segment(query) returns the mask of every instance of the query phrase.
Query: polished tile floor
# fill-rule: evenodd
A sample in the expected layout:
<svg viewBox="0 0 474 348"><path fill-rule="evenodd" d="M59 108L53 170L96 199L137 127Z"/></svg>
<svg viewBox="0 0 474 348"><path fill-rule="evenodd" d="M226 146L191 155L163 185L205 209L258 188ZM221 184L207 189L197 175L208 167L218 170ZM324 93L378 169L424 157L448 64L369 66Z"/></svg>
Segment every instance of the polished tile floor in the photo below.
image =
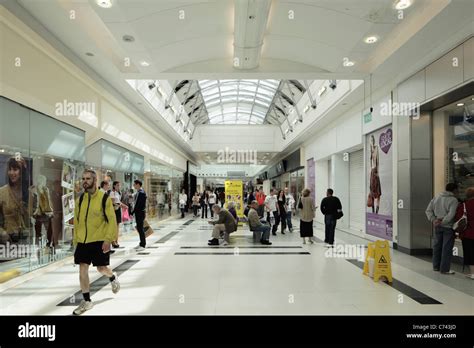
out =
<svg viewBox="0 0 474 348"><path fill-rule="evenodd" d="M279 234L270 238L274 245L267 247L252 243L251 235L245 225L232 235L229 247L207 247L207 241L210 237L211 227L205 220L188 215L185 219L175 219L152 225L158 230L147 240L149 248L140 255L132 250L139 238L134 234L124 237L120 244L125 247L112 256L112 267L117 267L131 260L138 261L120 274L121 291L117 295L112 294L109 284L101 285L99 281L100 275L92 268L90 274L91 282L95 282L96 292L91 295L96 306L85 315L181 315L185 314L222 315L244 314L331 315L389 314L398 315L437 315L441 314L474 315L474 282L460 274L445 276L434 273L429 262L392 250L392 266L394 278L404 286L403 292L382 282L377 283L363 274L358 266L341 257L328 257L322 242L323 233L319 225L315 230L315 244L302 245L297 228L293 233ZM59 268L43 270L43 274L0 293L0 315L70 315L79 298L78 269L71 260ZM366 240L338 231L336 237L336 243L367 244ZM438 304L421 304L419 296L434 300Z"/></svg>

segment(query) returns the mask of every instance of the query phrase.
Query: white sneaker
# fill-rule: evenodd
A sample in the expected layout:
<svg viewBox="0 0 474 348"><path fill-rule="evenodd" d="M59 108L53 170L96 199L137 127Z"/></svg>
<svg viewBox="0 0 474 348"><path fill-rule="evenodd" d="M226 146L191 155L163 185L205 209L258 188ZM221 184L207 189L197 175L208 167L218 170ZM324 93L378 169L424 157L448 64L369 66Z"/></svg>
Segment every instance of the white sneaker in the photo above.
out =
<svg viewBox="0 0 474 348"><path fill-rule="evenodd" d="M80 304L73 312L74 315L80 315L89 310L93 308L93 303L90 301L88 301L82 300Z"/></svg>
<svg viewBox="0 0 474 348"><path fill-rule="evenodd" d="M139 245L135 247L134 250L136 250L138 252L145 250L145 248Z"/></svg>
<svg viewBox="0 0 474 348"><path fill-rule="evenodd" d="M466 274L465 276L470 279L473 279L474 281L474 274Z"/></svg>
<svg viewBox="0 0 474 348"><path fill-rule="evenodd" d="M227 246L229 243L228 242L224 240L222 244L223 246Z"/></svg>
<svg viewBox="0 0 474 348"><path fill-rule="evenodd" d="M115 275L115 280L111 282L112 292L115 294L119 292L120 288L120 284L118 280L118 278L116 273L113 273L114 277Z"/></svg>
<svg viewBox="0 0 474 348"><path fill-rule="evenodd" d="M451 275L455 274L455 272L451 270L450 270L446 272L441 272L441 274Z"/></svg>

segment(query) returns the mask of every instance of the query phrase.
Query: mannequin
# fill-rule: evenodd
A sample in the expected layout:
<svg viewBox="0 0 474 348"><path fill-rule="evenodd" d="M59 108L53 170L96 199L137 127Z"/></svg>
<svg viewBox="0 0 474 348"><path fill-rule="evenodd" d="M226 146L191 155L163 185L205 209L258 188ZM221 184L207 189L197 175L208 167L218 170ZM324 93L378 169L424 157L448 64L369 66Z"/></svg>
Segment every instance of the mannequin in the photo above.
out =
<svg viewBox="0 0 474 348"><path fill-rule="evenodd" d="M14 156L7 161L7 184L0 188L0 243L18 243L23 238L28 231L29 226L28 211L28 201L29 197L28 186L28 174L26 161L22 158L17 160Z"/></svg>
<svg viewBox="0 0 474 348"><path fill-rule="evenodd" d="M45 176L39 175L37 178L37 185L33 192L34 196L34 201L35 203L33 217L35 220L35 225L36 239L38 243L42 234L42 225L44 225L47 232L47 237L48 245L52 244L52 228L51 219L53 216L53 210L51 206L51 199L49 190L46 186L46 182L47 180Z"/></svg>

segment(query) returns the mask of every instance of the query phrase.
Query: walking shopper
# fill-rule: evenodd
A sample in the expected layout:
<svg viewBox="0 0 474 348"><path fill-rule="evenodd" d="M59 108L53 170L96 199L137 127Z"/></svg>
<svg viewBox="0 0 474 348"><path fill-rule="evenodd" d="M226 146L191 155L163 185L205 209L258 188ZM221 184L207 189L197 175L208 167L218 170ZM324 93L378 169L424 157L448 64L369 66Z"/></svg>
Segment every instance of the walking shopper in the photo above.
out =
<svg viewBox="0 0 474 348"><path fill-rule="evenodd" d="M196 192L192 199L193 211L193 215L195 218L198 217L198 211L200 204L200 197L198 192Z"/></svg>
<svg viewBox="0 0 474 348"><path fill-rule="evenodd" d="M224 206L225 202L225 192L223 189L219 194L219 200L222 208Z"/></svg>
<svg viewBox="0 0 474 348"><path fill-rule="evenodd" d="M215 193L211 190L212 191L209 191L208 199L208 203L211 216L212 219L214 216L213 207L215 203L216 205L217 198Z"/></svg>
<svg viewBox="0 0 474 348"><path fill-rule="evenodd" d="M208 241L208 245L214 246L219 245L220 232L224 232L227 236L224 237L224 241L223 245L227 245L228 235L233 232L237 229L235 220L231 213L226 209L222 208L217 205L216 204L213 208L216 215L218 215L218 220L210 221L209 220L209 224L215 225L214 226L212 234L212 239Z"/></svg>
<svg viewBox="0 0 474 348"><path fill-rule="evenodd" d="M335 231L338 215L342 210L342 206L340 201L338 197L333 196L333 190L329 188L327 191L327 196L322 200L320 205L321 212L325 217L325 239L326 247L333 247L334 243L335 235Z"/></svg>
<svg viewBox="0 0 474 348"><path fill-rule="evenodd" d="M271 223L271 215L273 215L274 219L274 223L272 227L272 235L276 236L276 232L278 228L280 218L278 209L279 209L277 202L277 197L275 194L275 190L272 188L270 191L270 195L266 197L264 202L265 204L265 208L267 212L267 220L270 225Z"/></svg>
<svg viewBox="0 0 474 348"><path fill-rule="evenodd" d="M113 240L112 245L115 249L120 247L118 243L119 235L120 224L122 221L122 208L128 208L122 201L120 192L121 184L119 181L114 181L113 184L112 190L109 196L112 200L113 205L114 207L116 218L116 237L114 241Z"/></svg>
<svg viewBox="0 0 474 348"><path fill-rule="evenodd" d="M300 224L300 235L303 239L303 244L306 244L306 237L308 240L312 245L314 243L312 239L313 237L313 222L315 215L315 209L318 207L315 207L314 202L310 194L310 190L306 188L302 192L302 197L300 198L299 207L301 209Z"/></svg>
<svg viewBox="0 0 474 348"><path fill-rule="evenodd" d="M295 208L295 200L293 196L289 191L287 187L284 189L284 193L286 200L286 220L288 228L290 232L293 232L292 217L292 213Z"/></svg>
<svg viewBox="0 0 474 348"><path fill-rule="evenodd" d="M137 229L138 233L139 233L140 241L139 245L134 248L138 251L142 251L146 246L146 239L144 229L144 223L146 212L145 214L146 208L146 204L147 196L145 192L142 188L142 182L139 180L134 180L134 187L137 192L136 193L134 207L132 213L135 217Z"/></svg>
<svg viewBox="0 0 474 348"><path fill-rule="evenodd" d="M207 191L203 191L200 198L201 214L201 218L204 218L204 216L207 220L208 214L207 215L208 211L207 212L208 205L208 196Z"/></svg>
<svg viewBox="0 0 474 348"><path fill-rule="evenodd" d="M265 201L266 197L263 191L263 188L262 190L256 189L256 198L258 205L258 213L261 218L263 218L264 214L264 209Z"/></svg>
<svg viewBox="0 0 474 348"><path fill-rule="evenodd" d="M108 194L110 190L110 185L108 181L102 181L100 184L100 191L102 191L104 193Z"/></svg>
<svg viewBox="0 0 474 348"><path fill-rule="evenodd" d="M187 193L186 195L185 190L183 187L181 194L180 193L178 200L179 198L179 206L181 213L181 218L184 218L185 216L185 209L187 202Z"/></svg>
<svg viewBox="0 0 474 348"><path fill-rule="evenodd" d="M429 221L433 224L434 228L433 261L433 271L439 271L443 274L454 274L455 272L450 269L451 262L453 251L455 233L452 228L458 205L458 201L456 197L458 190L458 185L455 183L448 183L445 188L445 191L440 193L430 201L425 213Z"/></svg>
<svg viewBox="0 0 474 348"><path fill-rule="evenodd" d="M269 240L270 236L270 225L264 224L261 222L257 210L259 206L257 201L255 200L251 202L250 207L248 214L249 227L250 231L260 232L262 233L260 243L266 245L273 245Z"/></svg>
<svg viewBox="0 0 474 348"><path fill-rule="evenodd" d="M286 200L283 189L278 192L278 209L280 217L281 229L281 233L285 235L286 223Z"/></svg>
<svg viewBox="0 0 474 348"><path fill-rule="evenodd" d="M75 207L74 232L73 243L76 247L74 255L74 260L75 264L79 264L80 280L80 285L83 298L80 304L73 312L74 315L80 315L94 307L90 297L89 267L92 262L93 267L97 267L97 271L108 278L111 284L112 291L115 295L120 289L120 285L116 274L108 267L110 263L110 244L115 238L115 215L112 201L101 191L97 189L97 176L94 170L84 170L82 177L82 185L85 192L77 199Z"/></svg>
<svg viewBox="0 0 474 348"><path fill-rule="evenodd" d="M464 203L458 206L456 215L454 221L457 221L465 214L467 218L467 224L465 230L461 231L459 236L462 241L463 253L463 257L464 265L467 265L469 268L469 273L465 276L471 279L474 279L474 187L471 187L466 190L466 199Z"/></svg>

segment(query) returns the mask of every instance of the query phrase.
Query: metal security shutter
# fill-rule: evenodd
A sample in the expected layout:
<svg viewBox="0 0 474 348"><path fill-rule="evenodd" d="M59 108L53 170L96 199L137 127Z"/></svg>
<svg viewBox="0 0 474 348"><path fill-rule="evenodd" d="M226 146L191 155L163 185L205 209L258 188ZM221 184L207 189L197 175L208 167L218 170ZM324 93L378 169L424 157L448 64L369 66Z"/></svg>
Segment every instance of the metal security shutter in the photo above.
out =
<svg viewBox="0 0 474 348"><path fill-rule="evenodd" d="M365 220L365 189L364 161L363 150L350 153L349 162L349 183L350 187L349 198L349 223L350 229L356 230L361 232L364 230Z"/></svg>

